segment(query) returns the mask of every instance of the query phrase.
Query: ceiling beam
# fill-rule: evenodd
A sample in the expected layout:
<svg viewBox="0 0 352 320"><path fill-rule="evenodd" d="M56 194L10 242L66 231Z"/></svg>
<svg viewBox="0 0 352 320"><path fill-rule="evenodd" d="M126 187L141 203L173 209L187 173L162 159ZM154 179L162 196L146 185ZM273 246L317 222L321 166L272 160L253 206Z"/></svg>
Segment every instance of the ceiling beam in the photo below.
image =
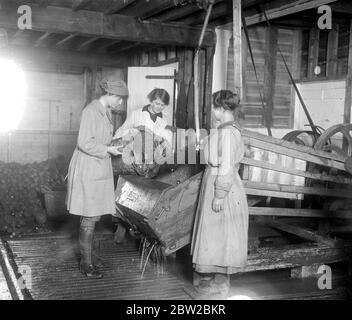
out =
<svg viewBox="0 0 352 320"><path fill-rule="evenodd" d="M170 21L179 19L196 12L200 10L199 6L193 5L187 5L189 6L174 7L176 8L172 9L160 13L155 16L155 19L162 21Z"/></svg>
<svg viewBox="0 0 352 320"><path fill-rule="evenodd" d="M105 14L112 14L116 13L133 3L137 1L135 0L114 0L115 3L110 6L105 12Z"/></svg>
<svg viewBox="0 0 352 320"><path fill-rule="evenodd" d="M19 46L13 46L0 49L0 56L4 58L9 58L28 66L35 64L65 65L88 66L117 67L126 67L128 62L127 58L117 55L86 53L63 50L44 48L34 48Z"/></svg>
<svg viewBox="0 0 352 320"><path fill-rule="evenodd" d="M337 0L295 0L288 3L288 1L279 0L268 3L270 4L270 9L266 9L266 13L269 20L278 18L282 17L301 12L307 10L317 8L322 5L326 5L339 1ZM265 16L261 13L250 16L246 16L246 22L248 26L253 25L260 23L265 22Z"/></svg>
<svg viewBox="0 0 352 320"><path fill-rule="evenodd" d="M74 38L77 36L75 34L71 34L60 41L56 43L55 47L60 49L65 47L67 44L69 42Z"/></svg>
<svg viewBox="0 0 352 320"><path fill-rule="evenodd" d="M211 12L210 20L219 18L220 17L228 14L231 15L231 13L232 7L230 2L219 2L212 10L212 14ZM178 20L178 22L181 22L185 24L194 25L202 24L204 22L207 12L203 10L197 15L191 15L182 19Z"/></svg>
<svg viewBox="0 0 352 320"><path fill-rule="evenodd" d="M51 35L53 33L47 32L46 32L36 40L34 44L35 47L43 46L47 41Z"/></svg>
<svg viewBox="0 0 352 320"><path fill-rule="evenodd" d="M331 6L333 13L336 12L334 13L352 14L352 3L350 2L336 2L338 3L334 4Z"/></svg>
<svg viewBox="0 0 352 320"><path fill-rule="evenodd" d="M282 19L274 20L276 21L272 23L276 25L277 26L288 27L298 29L309 29L315 26L316 26L316 20L313 21L305 19L300 19L294 18L296 19Z"/></svg>
<svg viewBox="0 0 352 320"><path fill-rule="evenodd" d="M41 7L46 7L50 4L50 0L35 0L35 4L36 3Z"/></svg>
<svg viewBox="0 0 352 320"><path fill-rule="evenodd" d="M78 51L82 51L87 50L85 49L94 42L98 40L99 39L101 38L98 37L93 37L86 40L78 46L76 50Z"/></svg>
<svg viewBox="0 0 352 320"><path fill-rule="evenodd" d="M122 42L119 40L109 40L108 42L102 45L100 45L98 49L100 50L104 50L116 44Z"/></svg>
<svg viewBox="0 0 352 320"><path fill-rule="evenodd" d="M147 1L143 1L135 2L134 4L129 7L128 7L121 11L122 14L136 17L140 17L145 18L152 15L170 8L175 8L175 0L157 0Z"/></svg>
<svg viewBox="0 0 352 320"><path fill-rule="evenodd" d="M82 10L86 8L91 2L91 0L73 0L72 5L72 10L75 11Z"/></svg>
<svg viewBox="0 0 352 320"><path fill-rule="evenodd" d="M132 17L120 15L104 15L103 13L90 11L73 11L69 8L53 7L41 8L36 6L32 6L32 30L37 31L60 33L73 33L79 36L89 36L147 43L156 43L162 45L175 45L193 47L197 47L201 29L187 26L145 21L137 21ZM6 13L0 10L0 27L17 28L17 22L18 16L17 11ZM215 35L214 31L208 29L205 33L203 44L204 47L213 46L215 42Z"/></svg>

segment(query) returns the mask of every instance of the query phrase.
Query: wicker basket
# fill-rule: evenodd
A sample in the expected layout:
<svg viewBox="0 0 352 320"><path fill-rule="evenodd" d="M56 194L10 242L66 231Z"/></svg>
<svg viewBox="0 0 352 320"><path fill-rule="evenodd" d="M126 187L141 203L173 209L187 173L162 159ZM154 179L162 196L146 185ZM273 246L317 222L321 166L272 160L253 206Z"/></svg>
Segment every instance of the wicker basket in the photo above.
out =
<svg viewBox="0 0 352 320"><path fill-rule="evenodd" d="M64 216L67 212L65 201L66 194L66 190L51 190L47 188L43 188L44 198L45 202L45 206L48 218L59 218Z"/></svg>

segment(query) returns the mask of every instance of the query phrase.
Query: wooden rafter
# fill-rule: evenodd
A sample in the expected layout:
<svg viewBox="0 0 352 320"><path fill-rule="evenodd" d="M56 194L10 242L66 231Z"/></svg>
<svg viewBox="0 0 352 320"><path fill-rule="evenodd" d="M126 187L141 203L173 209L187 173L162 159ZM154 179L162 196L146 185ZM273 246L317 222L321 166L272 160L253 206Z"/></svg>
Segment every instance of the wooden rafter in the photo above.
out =
<svg viewBox="0 0 352 320"><path fill-rule="evenodd" d="M301 227L288 224L287 223L276 220L270 220L266 223L270 226L274 228L288 233L293 234L302 238L316 242L319 242L327 245L334 246L337 242L330 238L319 235L318 233L308 229Z"/></svg>
<svg viewBox="0 0 352 320"><path fill-rule="evenodd" d="M214 6L211 16L210 20L226 15L232 10L230 3L226 2L222 2L216 1L219 3L218 4ZM188 25L197 25L202 24L206 16L206 13L203 9L199 14L195 15L191 15L182 19L178 20L181 22Z"/></svg>
<svg viewBox="0 0 352 320"><path fill-rule="evenodd" d="M122 11L123 14L133 16L135 17L146 18L164 10L175 7L175 1L173 0L154 0L152 1L144 1L134 2L133 4Z"/></svg>
<svg viewBox="0 0 352 320"><path fill-rule="evenodd" d="M76 37L76 36L77 35L71 34L55 44L56 48L62 48L66 46L70 41Z"/></svg>
<svg viewBox="0 0 352 320"><path fill-rule="evenodd" d="M99 37L94 37L90 38L82 43L77 47L77 51L82 51L89 47L90 44L91 46L91 44L99 39Z"/></svg>
<svg viewBox="0 0 352 320"><path fill-rule="evenodd" d="M72 10L75 11L82 10L86 8L91 2L91 0L73 0L72 5Z"/></svg>
<svg viewBox="0 0 352 320"><path fill-rule="evenodd" d="M335 3L331 6L333 13L339 13L348 14L352 14L352 4L350 0L346 1L340 1L336 3Z"/></svg>
<svg viewBox="0 0 352 320"><path fill-rule="evenodd" d="M35 47L43 46L47 41L50 37L52 33L48 32L46 32L36 40L34 44Z"/></svg>
<svg viewBox="0 0 352 320"><path fill-rule="evenodd" d="M138 21L131 17L120 15L113 15L107 16L102 13L89 11L77 11L75 12L70 9L50 6L46 8L41 8L33 5L32 10L32 30L37 31L76 34L80 36L88 36L130 41L149 43L158 43L164 45L175 45L193 47L197 47L201 29L178 25L162 23ZM0 10L0 27L17 29L17 21L18 17L17 12L5 13ZM204 47L213 46L215 42L215 33L209 30L205 32Z"/></svg>
<svg viewBox="0 0 352 320"><path fill-rule="evenodd" d="M177 20L196 12L200 10L199 6L193 5L187 5L189 6L184 6L176 7L170 10L168 10L164 12L159 13L154 17L157 19L161 21L168 21Z"/></svg>
<svg viewBox="0 0 352 320"><path fill-rule="evenodd" d="M288 1L278 0L277 1L273 1L269 3L271 7L266 8L266 13L269 20L278 18L286 16L307 10L317 8L322 5L331 4L339 0L292 0ZM265 16L261 13L250 16L246 16L246 22L248 26L254 25L260 23L265 22Z"/></svg>
<svg viewBox="0 0 352 320"><path fill-rule="evenodd" d="M107 14L112 14L116 13L133 3L137 1L135 0L115 0L113 4L104 12Z"/></svg>
<svg viewBox="0 0 352 320"><path fill-rule="evenodd" d="M109 41L105 44L99 46L99 50L104 50L110 47L115 45L116 44L122 42L119 40L111 40Z"/></svg>

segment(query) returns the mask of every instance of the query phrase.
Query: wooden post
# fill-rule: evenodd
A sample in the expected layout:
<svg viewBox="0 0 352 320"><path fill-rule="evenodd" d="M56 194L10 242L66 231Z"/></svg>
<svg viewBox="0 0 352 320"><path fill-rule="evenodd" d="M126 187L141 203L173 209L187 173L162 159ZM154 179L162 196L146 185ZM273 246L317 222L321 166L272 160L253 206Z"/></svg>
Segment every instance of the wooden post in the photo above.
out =
<svg viewBox="0 0 352 320"><path fill-rule="evenodd" d="M308 78L314 78L315 76L314 70L317 65L318 65L319 49L319 38L320 30L316 28L310 30L309 41L309 46L308 67Z"/></svg>
<svg viewBox="0 0 352 320"><path fill-rule="evenodd" d="M268 113L266 116L268 126L272 128L273 120L274 98L275 93L276 75L277 49L278 51L278 29L271 26L267 28L266 35L265 61L264 66L264 99L266 103L266 112Z"/></svg>
<svg viewBox="0 0 352 320"><path fill-rule="evenodd" d="M242 83L242 34L241 27L242 29L241 10L241 0L233 0L233 37L234 59L234 89L236 93L238 93L242 101L243 96Z"/></svg>
<svg viewBox="0 0 352 320"><path fill-rule="evenodd" d="M327 61L326 76L329 77L335 77L337 74L337 70L338 50L338 25L334 25L333 29L329 31L328 38L327 57Z"/></svg>
<svg viewBox="0 0 352 320"><path fill-rule="evenodd" d="M344 106L344 123L350 123L351 121L351 114L352 94L352 31L352 21L351 19L350 26L349 49L348 68L347 76L346 81L345 105Z"/></svg>

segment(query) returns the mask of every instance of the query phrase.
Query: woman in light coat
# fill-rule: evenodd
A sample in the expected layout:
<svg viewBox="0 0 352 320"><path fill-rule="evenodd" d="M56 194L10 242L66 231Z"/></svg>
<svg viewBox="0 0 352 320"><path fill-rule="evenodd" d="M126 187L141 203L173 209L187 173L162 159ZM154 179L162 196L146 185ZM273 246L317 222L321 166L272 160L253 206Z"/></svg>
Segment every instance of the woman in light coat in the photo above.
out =
<svg viewBox="0 0 352 320"><path fill-rule="evenodd" d="M248 224L248 206L244 188L238 172L240 163L244 155L245 148L241 136L241 126L237 120L237 116L240 112L239 98L230 91L222 90L213 94L213 110L215 117L220 123L217 129L213 131L204 149L208 164L203 177L192 240L192 252L195 275L200 274L201 280L196 286L196 290L205 294L225 294L230 290L229 275L234 273L241 272L246 265L247 259Z"/></svg>
<svg viewBox="0 0 352 320"><path fill-rule="evenodd" d="M102 275L92 261L92 250L95 225L103 215L111 214L115 214L114 187L113 174L111 156L115 156L121 154L116 147L110 146L113 135L113 131L112 112L120 109L124 98L128 97L128 90L126 84L121 80L114 80L110 79L101 81L101 86L105 93L98 99L94 100L83 109L78 137L77 145L72 157L69 168L68 177L68 184L66 202L68 211L72 214L81 216L79 236L79 245L81 258L80 263L80 271L87 277L101 278Z"/></svg>

